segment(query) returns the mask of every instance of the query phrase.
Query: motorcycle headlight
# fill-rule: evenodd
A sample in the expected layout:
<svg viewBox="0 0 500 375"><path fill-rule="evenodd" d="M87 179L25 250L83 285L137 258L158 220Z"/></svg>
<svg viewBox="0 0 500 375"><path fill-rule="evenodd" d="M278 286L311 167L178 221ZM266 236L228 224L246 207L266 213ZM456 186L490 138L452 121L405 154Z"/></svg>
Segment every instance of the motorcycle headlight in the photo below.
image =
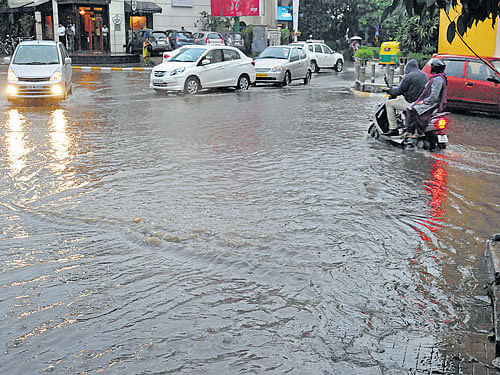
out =
<svg viewBox="0 0 500 375"><path fill-rule="evenodd" d="M12 69L9 69L8 72L8 81L18 81L18 78L16 74L14 73Z"/></svg>
<svg viewBox="0 0 500 375"><path fill-rule="evenodd" d="M185 67L180 67L175 69L170 72L170 75L173 76L177 74L179 74L185 71Z"/></svg>
<svg viewBox="0 0 500 375"><path fill-rule="evenodd" d="M280 66L276 66L271 69L272 72L279 72L283 70L283 66L281 64Z"/></svg>
<svg viewBox="0 0 500 375"><path fill-rule="evenodd" d="M58 70L54 72L50 78L50 81L57 81L61 80L62 76L62 72L61 69L58 69Z"/></svg>

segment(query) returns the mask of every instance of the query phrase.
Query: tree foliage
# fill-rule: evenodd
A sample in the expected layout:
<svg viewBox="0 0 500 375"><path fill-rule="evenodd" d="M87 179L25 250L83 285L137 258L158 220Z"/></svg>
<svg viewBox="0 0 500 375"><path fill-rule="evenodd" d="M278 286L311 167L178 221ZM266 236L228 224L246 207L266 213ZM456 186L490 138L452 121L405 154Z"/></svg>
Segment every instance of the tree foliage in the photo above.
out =
<svg viewBox="0 0 500 375"><path fill-rule="evenodd" d="M391 5L385 9L381 19L384 19L393 12L400 6L405 8L408 15L425 15L426 12L435 8L442 9L448 12L452 7L455 8L461 5L462 7L461 15L456 20L452 20L447 31L448 40L451 43L457 32L462 35L471 27L481 21L491 19L494 26L500 13L500 5L498 0L460 0L460 5L458 0L393 0Z"/></svg>

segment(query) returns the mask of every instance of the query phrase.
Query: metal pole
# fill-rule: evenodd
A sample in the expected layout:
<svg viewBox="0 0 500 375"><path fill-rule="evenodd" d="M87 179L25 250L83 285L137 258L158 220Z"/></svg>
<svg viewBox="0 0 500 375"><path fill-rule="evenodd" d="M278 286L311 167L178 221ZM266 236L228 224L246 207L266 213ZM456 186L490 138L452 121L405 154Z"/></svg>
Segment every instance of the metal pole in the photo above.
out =
<svg viewBox="0 0 500 375"><path fill-rule="evenodd" d="M58 4L56 0L52 0L53 22L53 40L57 41L59 40L58 27L59 23L58 12Z"/></svg>

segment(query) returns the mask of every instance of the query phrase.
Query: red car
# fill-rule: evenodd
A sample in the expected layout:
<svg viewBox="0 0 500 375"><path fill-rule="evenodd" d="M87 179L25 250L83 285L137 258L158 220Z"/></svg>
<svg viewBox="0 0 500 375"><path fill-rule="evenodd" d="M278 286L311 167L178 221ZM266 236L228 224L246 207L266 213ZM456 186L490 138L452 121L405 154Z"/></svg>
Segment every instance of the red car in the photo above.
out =
<svg viewBox="0 0 500 375"><path fill-rule="evenodd" d="M465 109L500 113L500 58L482 58L484 62L477 57L454 55L439 55L437 54L432 57L442 59L446 66L445 72L448 78L447 97L447 108ZM428 62L422 70L429 76L430 74L430 62Z"/></svg>

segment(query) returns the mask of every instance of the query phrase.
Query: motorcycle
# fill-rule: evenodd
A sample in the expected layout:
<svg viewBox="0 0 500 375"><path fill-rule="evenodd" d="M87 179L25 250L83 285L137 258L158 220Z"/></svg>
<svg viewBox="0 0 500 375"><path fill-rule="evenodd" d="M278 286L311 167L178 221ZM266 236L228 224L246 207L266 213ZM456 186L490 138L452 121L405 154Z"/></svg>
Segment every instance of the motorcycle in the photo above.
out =
<svg viewBox="0 0 500 375"><path fill-rule="evenodd" d="M449 121L447 117L450 113L448 112L435 112L430 119L426 127L423 135L419 134L415 136L411 136L405 135L406 128L405 127L404 114L400 111L396 112L397 129L390 132L386 105L388 100L396 98L392 96L388 96L382 103L378 104L376 109L373 114L370 125L368 129L368 134L372 137L403 148L421 148L427 150L446 149L448 142L448 137L445 133L446 128L448 127Z"/></svg>

